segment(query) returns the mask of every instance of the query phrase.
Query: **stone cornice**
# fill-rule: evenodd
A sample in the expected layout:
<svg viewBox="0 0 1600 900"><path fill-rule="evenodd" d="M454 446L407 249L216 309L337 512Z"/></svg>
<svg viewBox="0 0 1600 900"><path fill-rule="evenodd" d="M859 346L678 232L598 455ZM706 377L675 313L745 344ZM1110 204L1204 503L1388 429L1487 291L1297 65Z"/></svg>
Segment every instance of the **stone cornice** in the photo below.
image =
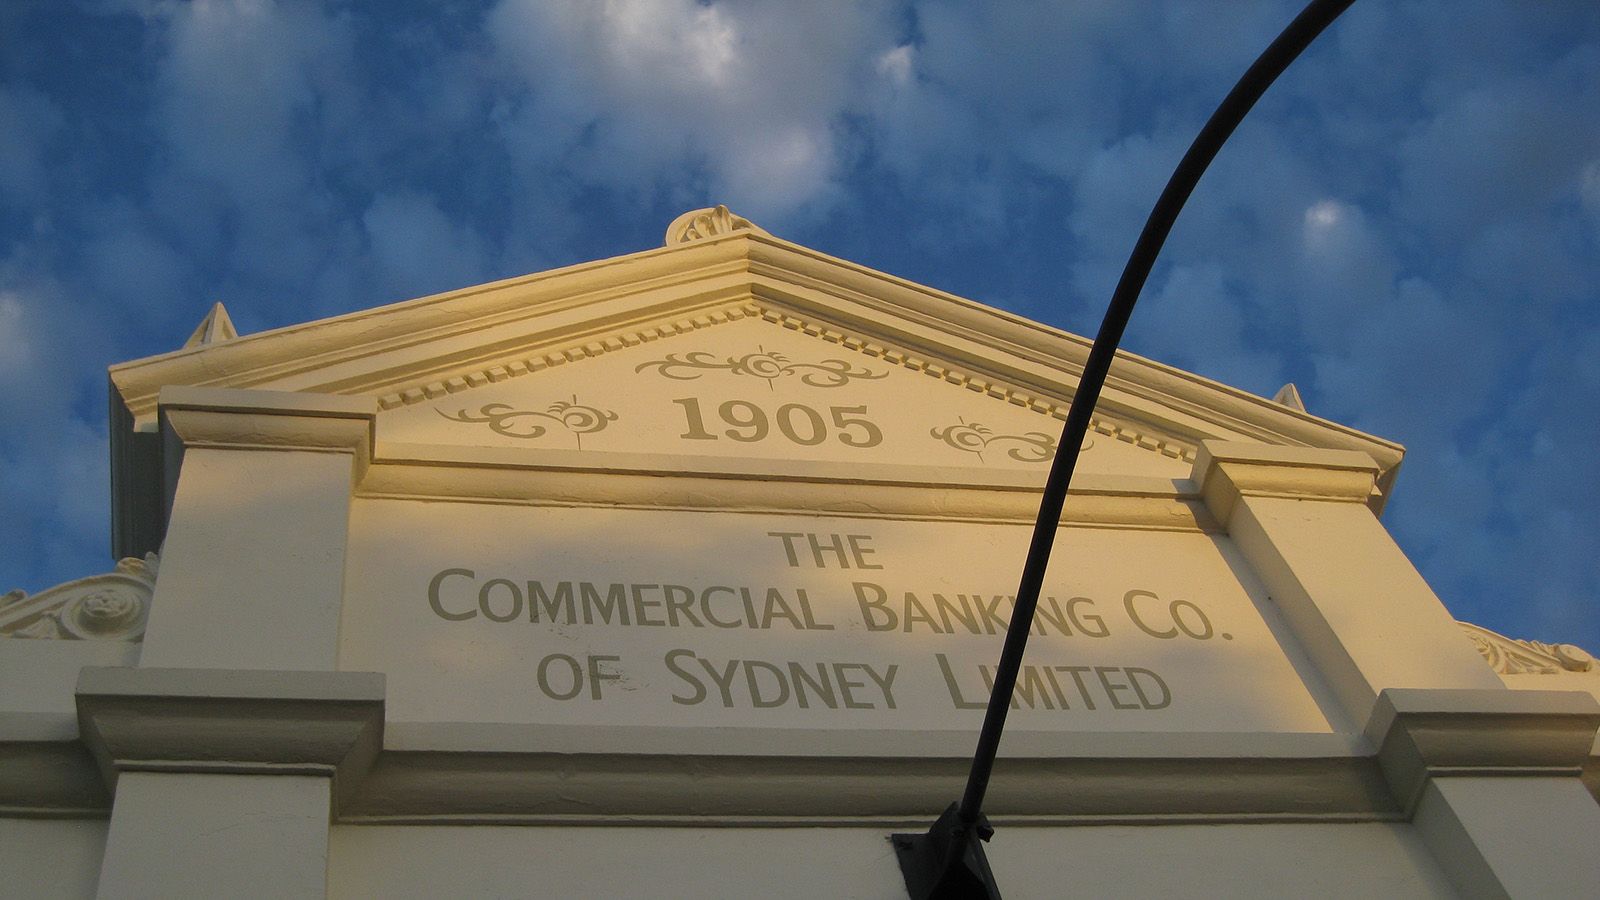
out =
<svg viewBox="0 0 1600 900"><path fill-rule="evenodd" d="M927 810L958 794L970 760L913 756L897 759L789 757L439 753L385 752L362 788L341 808L342 821L366 824L655 824L837 827L896 827L925 823ZM1400 818L1370 757L1267 758L1182 756L1174 758L1128 757L1001 760L1008 777L993 785L985 810L997 824L1185 824L1233 822L1392 821Z"/></svg>
<svg viewBox="0 0 1600 900"><path fill-rule="evenodd" d="M1429 779L1457 775L1581 775L1590 758L1600 720L1600 704L1589 694L1570 691L1387 689L1381 693L1365 732L1379 748L1379 759L1394 796L1408 812L1413 809Z"/></svg>
<svg viewBox="0 0 1600 900"><path fill-rule="evenodd" d="M991 352L979 355L988 360L1011 358L1048 366L1074 384L1087 358L1091 340L776 238L750 238L751 272L758 276L756 298L827 312L842 325L870 326L885 317L896 323L915 325L932 334L979 336ZM1246 439L1271 443L1361 450L1379 461L1387 477L1404 454L1400 445L1125 351L1118 352L1099 408L1123 413L1122 404L1163 409L1209 425L1197 437Z"/></svg>
<svg viewBox="0 0 1600 900"><path fill-rule="evenodd" d="M490 823L706 822L764 825L898 825L910 823L960 789L969 760L957 754L966 732L787 731L781 735L758 729L636 728L628 727L398 724L371 775L343 809L344 821ZM994 783L987 810L998 823L1298 821L1386 821L1399 815L1365 742L1338 734L1189 733L1008 734L1003 765L1009 776Z"/></svg>
<svg viewBox="0 0 1600 900"><path fill-rule="evenodd" d="M1195 464L1193 478L1198 483L1204 501L1219 522L1227 523L1240 496L1257 496L1360 503L1376 506L1379 501L1376 484L1382 468L1370 457L1360 451L1272 446L1238 442L1202 441Z"/></svg>
<svg viewBox="0 0 1600 900"><path fill-rule="evenodd" d="M955 741L960 732L796 732L779 736L763 731L570 726L406 724L384 731L382 676L360 673L87 668L77 688L81 733L107 779L122 771L314 774L336 777L337 819L344 822L538 823L651 822L836 825L897 825L925 815L926 805L959 789L965 759L926 751ZM1577 776L1590 761L1600 705L1582 693L1554 691L1388 690L1376 706L1365 735L1208 733L1018 733L1008 744L1005 781L992 796L991 817L1013 823L1106 823L1298 821L1402 821L1409 817L1428 779L1458 776ZM105 797L76 743L0 744L0 805L32 815L103 815Z"/></svg>
<svg viewBox="0 0 1600 900"><path fill-rule="evenodd" d="M701 310L682 318L624 328L601 336L591 335L576 336L563 343L547 338L509 358L492 359L477 368L428 380L401 381L377 398L381 409L391 409L421 402L514 378L674 336L762 314L759 306L742 300L716 308Z"/></svg>
<svg viewBox="0 0 1600 900"><path fill-rule="evenodd" d="M348 453L355 458L354 478L358 481L371 459L377 403L370 398L288 392L207 388L177 385L161 389L159 404L164 460L169 475L175 475L184 450L192 448L255 450L295 450Z"/></svg>
<svg viewBox="0 0 1600 900"><path fill-rule="evenodd" d="M73 740L47 741L0 741L0 816L55 818L103 817L109 809L111 798L90 754L80 741Z"/></svg>
<svg viewBox="0 0 1600 900"><path fill-rule="evenodd" d="M209 772L322 775L350 782L363 776L381 747L384 718L384 675L376 673L85 667L76 686L80 737L96 759L110 787L122 771ZM338 784L336 795L349 789L349 784Z"/></svg>
<svg viewBox="0 0 1600 900"><path fill-rule="evenodd" d="M129 432L150 428L160 388L179 384L379 396L388 405L490 381L553 355L566 360L655 329L675 332L755 303L767 314L790 316L812 328L827 329L944 370L974 385L987 385L1030 402L1058 405L1069 399L1089 343L1085 339L743 228L655 250L518 278L199 347L112 367L114 448L123 482L133 483ZM1102 422L1120 430L1115 436L1187 457L1201 438L1355 448L1380 460L1380 487L1385 487L1403 451L1396 445L1130 354L1120 354L1101 404Z"/></svg>
<svg viewBox="0 0 1600 900"><path fill-rule="evenodd" d="M162 388L159 398L160 415L166 427L186 446L292 447L299 449L324 449L357 453L370 452L370 427L377 413L377 402L369 398L275 391L210 388L176 385Z"/></svg>
<svg viewBox="0 0 1600 900"><path fill-rule="evenodd" d="M377 456L357 491L360 497L545 505L785 513L979 522L1031 523L1037 514L1040 473L962 468L700 457L379 443ZM1219 530L1188 481L1138 477L1087 475L1075 481L1062 525L1212 532Z"/></svg>
<svg viewBox="0 0 1600 900"><path fill-rule="evenodd" d="M379 393L388 372L375 371L370 359L387 354L408 358L407 378L429 366L441 372L471 367L472 362L503 356L515 348L549 336L563 340L686 315L748 295L743 233L526 275L232 339L224 343L181 350L116 365L109 369L115 398L139 420L152 413L158 392L171 383L220 387L271 386L328 393Z"/></svg>
<svg viewBox="0 0 1600 900"><path fill-rule="evenodd" d="M124 757L120 771L216 772L337 775L335 820L348 823L585 824L905 825L926 817L926 809L958 791L969 760L928 748L957 748L966 732L760 732L732 730L435 724L394 725L377 756L349 756L334 765L342 739L321 742L322 750L298 751L282 737L296 721L309 721L321 735L329 732L328 716L307 717L308 697L297 695L270 712L283 727L264 727L257 707L222 697L210 732L195 734L201 710L164 694L149 702L157 718L136 728L139 736L170 723L186 746L209 748L206 758ZM1333 734L1019 733L1008 738L1005 779L991 793L990 815L998 822L1025 824L1395 821L1401 817L1370 748L1359 738ZM104 816L110 801L81 743L0 744L0 808L37 816ZM118 716L104 717L115 732L138 707L119 700ZM160 736L135 740L139 754L166 752ZM272 752L227 747L264 734ZM332 717L353 725L358 716ZM292 756L287 764L264 758Z"/></svg>
<svg viewBox="0 0 1600 900"><path fill-rule="evenodd" d="M135 419L148 415L159 389L169 383L243 387L268 383L328 393L383 393L362 361L390 351L415 350L417 361L427 360L442 382L472 370L471 358L489 365L515 350L494 337L513 325L518 345L559 335L567 345L588 334L590 343L620 329L674 328L718 306L749 297L836 314L870 338L885 330L876 312L989 348L978 359L1010 354L1054 370L1068 397L1091 344L1087 339L751 230L743 228L666 247L481 285L121 364L110 370L115 391ZM1185 408L1200 421L1225 419L1227 433L1265 441L1358 447L1381 460L1386 470L1399 461L1400 446L1129 353L1119 353L1104 402L1114 407L1119 392ZM618 305L618 301L648 296L660 301Z"/></svg>

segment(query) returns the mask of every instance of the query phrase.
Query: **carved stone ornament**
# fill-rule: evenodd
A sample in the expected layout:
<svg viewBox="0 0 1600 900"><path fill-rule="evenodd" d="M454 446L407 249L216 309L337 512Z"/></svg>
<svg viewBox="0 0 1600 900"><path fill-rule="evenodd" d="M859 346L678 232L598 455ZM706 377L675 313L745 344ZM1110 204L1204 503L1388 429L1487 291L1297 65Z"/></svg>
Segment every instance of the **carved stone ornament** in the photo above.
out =
<svg viewBox="0 0 1600 900"><path fill-rule="evenodd" d="M118 562L113 572L74 580L30 596L19 589L0 596L0 638L132 641L142 641L157 572L158 556L152 552L143 559L126 558Z"/></svg>
<svg viewBox="0 0 1600 900"><path fill-rule="evenodd" d="M718 236L742 229L765 235L766 231L748 220L731 212L724 204L709 208L693 210L680 215L669 224L665 238L665 246L671 246L699 239Z"/></svg>
<svg viewBox="0 0 1600 900"><path fill-rule="evenodd" d="M1042 432L1030 432L1022 434L1000 434L979 423L969 423L958 416L957 424L930 430L931 436L958 450L975 454L980 462L984 461L983 453L993 445L1004 448L1007 456L1019 462L1043 462L1052 460L1056 454L1057 442L1053 436ZM1080 452L1089 450L1093 445L1093 439L1086 436L1080 447Z"/></svg>
<svg viewBox="0 0 1600 900"><path fill-rule="evenodd" d="M1558 674L1594 671L1597 667L1594 657L1586 651L1572 644L1551 644L1537 641L1512 639L1476 625L1460 622L1461 626L1478 650L1497 673L1504 675L1537 674Z"/></svg>
<svg viewBox="0 0 1600 900"><path fill-rule="evenodd" d="M503 403L485 404L475 414L464 409L452 414L436 408L440 415L453 421L474 424L486 424L492 431L503 436L524 439L536 439L542 437L552 425L559 426L574 436L578 449L582 449L582 436L604 430L609 423L618 420L616 412L579 404L575 395L571 401L558 401L548 406L546 410L520 410Z"/></svg>

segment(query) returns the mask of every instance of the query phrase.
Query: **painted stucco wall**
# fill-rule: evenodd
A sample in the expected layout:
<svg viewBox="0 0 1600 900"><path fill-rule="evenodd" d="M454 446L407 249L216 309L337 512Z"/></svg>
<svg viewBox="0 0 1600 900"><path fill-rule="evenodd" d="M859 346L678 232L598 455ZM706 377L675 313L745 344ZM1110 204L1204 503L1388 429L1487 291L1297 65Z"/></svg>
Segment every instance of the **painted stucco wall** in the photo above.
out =
<svg viewBox="0 0 1600 900"><path fill-rule="evenodd" d="M371 826L335 826L330 839L329 897L347 900L457 896L551 898L594 897L724 898L904 900L905 889L884 829L607 828ZM1407 900L1457 896L1421 841L1407 824L1313 824L1006 828L987 851L1007 900L1053 900L1068 896L1103 898L1198 897L1377 897Z"/></svg>
<svg viewBox="0 0 1600 900"><path fill-rule="evenodd" d="M0 817L0 896L41 900L86 900L95 896L108 825L106 820L49 820Z"/></svg>

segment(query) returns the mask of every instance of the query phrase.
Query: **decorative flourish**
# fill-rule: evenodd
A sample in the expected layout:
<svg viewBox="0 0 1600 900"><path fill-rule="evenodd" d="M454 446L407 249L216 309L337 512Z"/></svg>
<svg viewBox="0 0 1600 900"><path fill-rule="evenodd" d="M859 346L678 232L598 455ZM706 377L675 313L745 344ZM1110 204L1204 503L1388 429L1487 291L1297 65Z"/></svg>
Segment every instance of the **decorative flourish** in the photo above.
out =
<svg viewBox="0 0 1600 900"><path fill-rule="evenodd" d="M767 233L745 218L733 213L724 204L713 207L689 211L674 219L666 231L665 244L669 246L728 233L737 229L745 229L761 234Z"/></svg>
<svg viewBox="0 0 1600 900"><path fill-rule="evenodd" d="M843 359L829 359L816 363L793 363L785 356L758 346L757 352L720 361L716 355L707 351L693 351L682 355L668 354L665 358L640 364L635 368L636 373L653 367L664 377L674 380L695 380L706 371L724 370L740 376L749 375L766 380L770 390L778 378L799 374L800 382L813 387L832 388L846 385L853 379L875 380L887 377L887 373L854 368Z"/></svg>
<svg viewBox="0 0 1600 900"><path fill-rule="evenodd" d="M1023 462L1042 462L1052 460L1056 454L1057 446L1054 436L1041 432L1032 432L1020 434L995 434L992 429L978 423L968 423L958 416L958 424L930 430L930 434L952 448L976 454L982 462L984 452L992 445L1006 445L1006 455L1015 460ZM1086 451L1093 445L1093 440L1086 437L1079 450Z"/></svg>
<svg viewBox="0 0 1600 900"><path fill-rule="evenodd" d="M571 401L557 401L542 411L516 409L508 404L500 403L485 404L475 414L463 409L452 415L436 408L440 415L453 421L475 424L487 424L492 431L503 436L524 439L538 439L550 429L542 420L554 423L573 435L578 449L582 449L582 436L604 430L608 424L618 418L617 413L579 404L575 395Z"/></svg>
<svg viewBox="0 0 1600 900"><path fill-rule="evenodd" d="M31 597L21 590L13 590L0 597L0 637L33 639L138 641L142 639L159 563L158 557L152 553L143 559L127 558L120 561L113 572L79 579L50 588Z"/></svg>
<svg viewBox="0 0 1600 900"><path fill-rule="evenodd" d="M1459 622L1479 652L1497 673L1505 675L1536 674L1560 674L1566 672L1586 672L1596 668L1596 661L1588 652L1572 644L1551 644L1539 641L1512 639L1476 625Z"/></svg>

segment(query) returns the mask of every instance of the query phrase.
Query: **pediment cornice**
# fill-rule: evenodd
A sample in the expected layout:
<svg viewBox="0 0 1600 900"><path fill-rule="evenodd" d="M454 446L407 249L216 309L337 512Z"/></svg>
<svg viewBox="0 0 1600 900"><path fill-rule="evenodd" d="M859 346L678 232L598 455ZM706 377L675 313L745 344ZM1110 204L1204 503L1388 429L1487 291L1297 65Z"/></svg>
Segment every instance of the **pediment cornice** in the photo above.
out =
<svg viewBox="0 0 1600 900"><path fill-rule="evenodd" d="M428 368L445 371L496 357L527 341L570 339L649 321L688 316L744 295L748 267L741 234L536 273L236 338L223 343L192 347L112 366L109 371L117 397L138 420L153 415L156 395L167 385L276 389L367 395L396 380Z"/></svg>
<svg viewBox="0 0 1600 900"><path fill-rule="evenodd" d="M1091 343L1080 337L754 231L742 228L650 251L511 279L126 363L111 369L112 382L128 414L141 425L152 418L159 388L173 384L373 395L389 405L406 391L467 384L517 370L517 362L554 356L570 361L655 333L681 333L755 307L963 373L963 377L1056 403L1068 402ZM1372 454L1386 473L1397 467L1404 450L1398 445L1135 355L1121 353L1100 406L1107 417L1136 422L1190 444L1204 438L1356 449Z"/></svg>
<svg viewBox="0 0 1600 900"><path fill-rule="evenodd" d="M117 501L139 485L152 462L146 444L155 430L159 390L172 384L373 397L387 409L560 365L576 363L631 345L754 317L1059 418L1072 396L1092 342L1075 335L773 237L735 217L717 218L713 210L693 220L682 238L666 247L514 278L280 329L207 343L112 367L112 449ZM1378 494L1371 505L1379 510L1404 453L1399 445L1132 354L1120 353L1099 403L1096 431L1169 456L1190 461L1199 442L1207 439L1362 451L1379 463ZM142 552L143 542L117 539L122 552ZM117 534L130 526L119 510Z"/></svg>

